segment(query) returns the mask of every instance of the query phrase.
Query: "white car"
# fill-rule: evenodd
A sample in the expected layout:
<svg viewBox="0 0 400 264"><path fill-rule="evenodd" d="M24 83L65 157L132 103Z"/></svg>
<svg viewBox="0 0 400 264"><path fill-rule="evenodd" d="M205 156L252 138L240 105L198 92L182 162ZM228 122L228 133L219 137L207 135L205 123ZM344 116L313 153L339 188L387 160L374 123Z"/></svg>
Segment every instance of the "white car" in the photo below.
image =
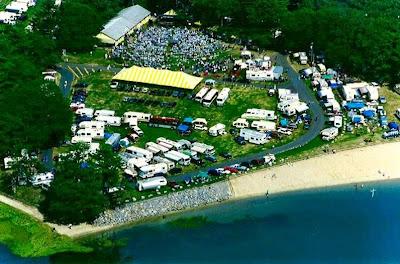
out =
<svg viewBox="0 0 400 264"><path fill-rule="evenodd" d="M112 83L111 81L110 88L112 89L116 89L118 86L118 82L114 81Z"/></svg>

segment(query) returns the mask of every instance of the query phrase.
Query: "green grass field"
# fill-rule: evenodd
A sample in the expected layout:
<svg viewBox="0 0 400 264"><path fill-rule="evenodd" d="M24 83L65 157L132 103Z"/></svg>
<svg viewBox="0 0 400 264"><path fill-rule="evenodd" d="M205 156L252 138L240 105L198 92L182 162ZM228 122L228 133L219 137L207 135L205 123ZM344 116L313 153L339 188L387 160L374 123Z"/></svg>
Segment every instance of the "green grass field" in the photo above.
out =
<svg viewBox="0 0 400 264"><path fill-rule="evenodd" d="M58 235L57 233L53 232L49 226L43 224L27 215L8 206L0 203L0 243L4 244L15 254L24 257L35 257L46 256L61 252L88 252L92 249L82 246L68 237Z"/></svg>
<svg viewBox="0 0 400 264"><path fill-rule="evenodd" d="M277 102L276 98L267 96L266 90L242 87L231 87L231 93L229 99L223 107L218 107L214 105L209 108L204 107L199 103L185 98L179 99L168 97L153 96L147 94L131 92L118 92L109 88L109 81L113 75L106 73L98 73L87 77L86 81L91 84L88 89L89 93L86 103L87 107L92 107L96 109L108 109L115 110L117 115L121 115L127 111L135 111L148 112L157 115L175 117L182 119L185 117L201 118L205 118L208 122L209 127L218 123L224 123L229 131L233 121L239 117L249 108L259 108L275 110ZM231 152L235 156L241 156L250 153L258 152L269 148L273 145L277 146L292 140L303 132L300 128L293 135L280 141L274 140L262 146L248 144L241 146L235 143L232 135L228 134L223 136L213 137L209 136L206 131L195 131L189 136L184 138L194 139L214 146L218 152L227 151ZM175 140L176 139L182 138L175 130L149 127L144 122L140 126L144 132L144 136L137 142L138 146L143 147L147 141L152 141L161 136ZM173 101L177 102L176 108L162 108L158 106L151 106L140 104L133 104L121 102L124 96L139 97L148 98L171 102ZM119 132L124 135L130 131L127 127L109 128L108 130ZM201 88L196 88L195 92Z"/></svg>
<svg viewBox="0 0 400 264"><path fill-rule="evenodd" d="M12 0L0 0L0 11L3 11L5 8Z"/></svg>

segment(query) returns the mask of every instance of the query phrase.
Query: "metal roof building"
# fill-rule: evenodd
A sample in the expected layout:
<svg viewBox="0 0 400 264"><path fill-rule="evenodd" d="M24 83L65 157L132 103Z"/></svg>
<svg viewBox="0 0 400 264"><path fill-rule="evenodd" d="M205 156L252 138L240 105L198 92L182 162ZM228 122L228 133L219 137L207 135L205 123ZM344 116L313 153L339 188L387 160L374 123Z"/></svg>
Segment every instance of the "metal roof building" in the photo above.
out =
<svg viewBox="0 0 400 264"><path fill-rule="evenodd" d="M121 10L118 15L111 20L105 25L103 29L96 37L103 43L108 44L116 45L120 43L124 40L125 35L129 34L135 29L139 28L150 20L150 12L144 8L138 5L135 5L128 8Z"/></svg>

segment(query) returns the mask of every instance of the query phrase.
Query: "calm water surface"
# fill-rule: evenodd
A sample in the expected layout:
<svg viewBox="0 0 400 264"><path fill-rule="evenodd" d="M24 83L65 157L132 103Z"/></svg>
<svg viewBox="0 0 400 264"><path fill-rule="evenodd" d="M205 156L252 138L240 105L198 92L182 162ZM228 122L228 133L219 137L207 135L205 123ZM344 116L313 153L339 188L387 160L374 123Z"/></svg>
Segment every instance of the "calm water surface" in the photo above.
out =
<svg viewBox="0 0 400 264"><path fill-rule="evenodd" d="M155 263L317 263L400 263L400 182L389 182L391 183L370 184L357 191L352 187L342 187L323 190L294 193L228 203L199 211L186 213L178 216L169 216L164 220L102 235L100 239L106 237L117 240L122 239L127 243L121 247L98 251L90 255L63 254L41 259L20 259L10 254L4 247L0 247L0 263ZM192 219L206 219L189 228L178 223L177 219L182 217ZM375 197L371 197L370 188L376 188Z"/></svg>

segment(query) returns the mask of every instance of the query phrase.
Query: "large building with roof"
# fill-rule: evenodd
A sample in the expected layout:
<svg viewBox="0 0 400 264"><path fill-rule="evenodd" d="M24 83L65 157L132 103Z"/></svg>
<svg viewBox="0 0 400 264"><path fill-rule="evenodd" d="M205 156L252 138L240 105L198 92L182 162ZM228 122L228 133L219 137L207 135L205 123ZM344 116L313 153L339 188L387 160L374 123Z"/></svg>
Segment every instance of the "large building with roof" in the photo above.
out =
<svg viewBox="0 0 400 264"><path fill-rule="evenodd" d="M118 81L134 83L143 84L159 87L163 87L166 88L170 87L182 89L191 90L195 89L198 84L202 81L202 78L190 75L186 73L179 71L173 71L167 70L157 69L146 67L140 67L135 66L121 70L118 74L113 77L113 81Z"/></svg>
<svg viewBox="0 0 400 264"><path fill-rule="evenodd" d="M146 24L151 18L151 13L146 9L138 5L135 5L122 10L111 20L104 26L102 31L96 36L102 43L110 45L117 45L121 43L124 39L126 35L131 34L134 30L139 28Z"/></svg>

